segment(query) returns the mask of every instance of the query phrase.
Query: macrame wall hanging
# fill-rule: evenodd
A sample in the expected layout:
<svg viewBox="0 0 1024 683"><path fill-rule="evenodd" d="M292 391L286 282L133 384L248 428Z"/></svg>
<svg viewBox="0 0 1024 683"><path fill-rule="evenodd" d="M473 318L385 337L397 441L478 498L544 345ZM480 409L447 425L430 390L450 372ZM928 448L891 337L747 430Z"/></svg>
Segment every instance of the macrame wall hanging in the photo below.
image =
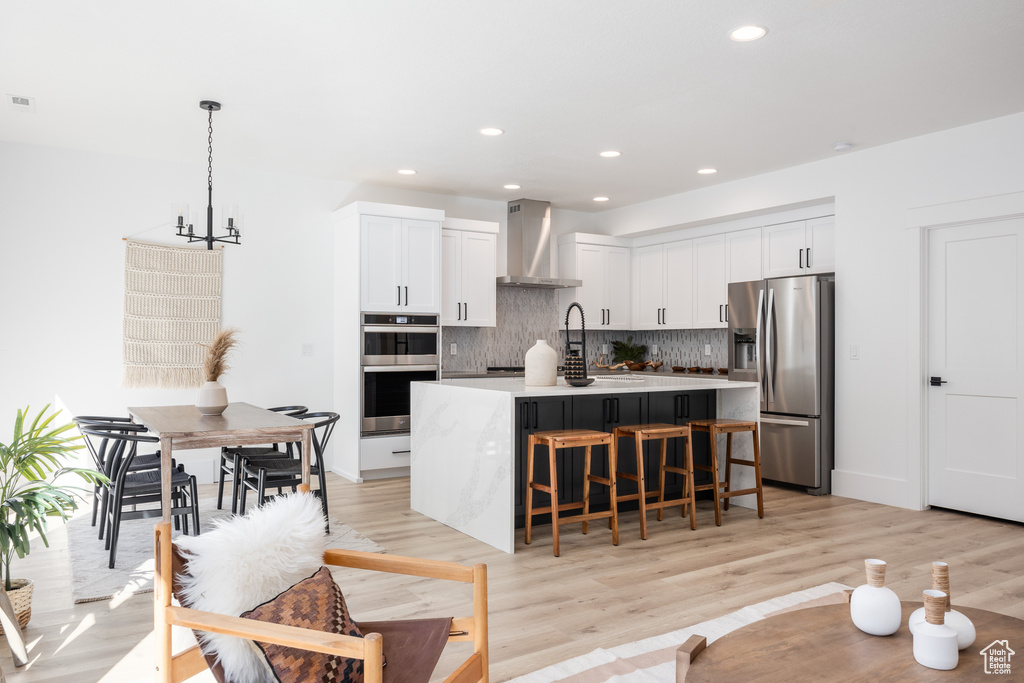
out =
<svg viewBox="0 0 1024 683"><path fill-rule="evenodd" d="M171 247L126 240L124 322L124 387L196 388L202 384L203 344L211 343L221 326L222 249L213 250Z"/></svg>

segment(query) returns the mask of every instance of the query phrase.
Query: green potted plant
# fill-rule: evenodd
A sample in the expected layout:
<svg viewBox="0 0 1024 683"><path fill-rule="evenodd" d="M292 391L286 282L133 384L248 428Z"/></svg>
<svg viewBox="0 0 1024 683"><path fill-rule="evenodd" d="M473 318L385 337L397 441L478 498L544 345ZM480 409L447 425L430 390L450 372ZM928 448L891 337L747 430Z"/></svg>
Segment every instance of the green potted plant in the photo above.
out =
<svg viewBox="0 0 1024 683"><path fill-rule="evenodd" d="M11 578L10 566L15 554L22 559L31 552L30 533L36 531L47 547L46 527L48 517L58 517L65 523L70 513L76 510L85 490L59 481L64 475L75 474L89 484L107 482L107 477L92 469L67 466L68 458L83 446L75 443L81 436L65 436L66 432L74 427L73 423L50 426L59 411L46 416L48 404L29 424L25 423L29 408L18 410L12 439L7 443L0 442L0 573L0 578L23 629L31 615L32 580Z"/></svg>

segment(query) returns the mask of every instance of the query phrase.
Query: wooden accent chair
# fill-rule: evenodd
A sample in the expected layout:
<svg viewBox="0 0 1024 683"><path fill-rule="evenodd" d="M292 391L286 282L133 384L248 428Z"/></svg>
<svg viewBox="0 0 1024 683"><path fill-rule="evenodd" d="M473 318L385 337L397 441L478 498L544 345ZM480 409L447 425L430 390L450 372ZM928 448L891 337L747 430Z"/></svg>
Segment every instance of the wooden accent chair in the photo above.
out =
<svg viewBox="0 0 1024 683"><path fill-rule="evenodd" d="M388 624L400 625L407 622L360 622L361 628L368 632L361 638L172 606L173 557L170 524L165 522L155 528L155 550L157 561L155 584L155 619L158 656L157 681L175 683L186 680L211 667L197 645L174 656L171 651L170 627L175 626L257 640L261 642L364 660L364 683L428 681L431 671L418 670L415 639L402 639L406 646L396 651L389 649L386 668L383 653L389 638ZM325 565L338 566L467 583L473 585L473 616L452 619L447 642L465 641L474 642L474 651L445 681L449 683L488 683L488 650L486 564L465 566L458 563L335 549L325 551L323 561ZM402 634L401 625L391 631L397 640ZM308 486L304 485L299 488L308 492Z"/></svg>

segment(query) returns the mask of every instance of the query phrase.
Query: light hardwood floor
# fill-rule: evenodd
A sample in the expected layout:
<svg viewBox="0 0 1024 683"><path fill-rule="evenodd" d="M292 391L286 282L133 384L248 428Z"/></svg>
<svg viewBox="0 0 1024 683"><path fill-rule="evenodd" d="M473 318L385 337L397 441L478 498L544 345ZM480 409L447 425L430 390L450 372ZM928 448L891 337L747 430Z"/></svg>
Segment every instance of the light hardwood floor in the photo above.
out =
<svg viewBox="0 0 1024 683"><path fill-rule="evenodd" d="M832 496L816 497L773 487L765 492L765 518L735 506L723 514L723 526L715 527L710 502L698 504L698 530L692 531L676 509L667 509L665 522L650 521L648 541L640 541L637 513L622 514L620 546L614 547L605 525L592 522L590 534L584 537L577 526L562 527L562 557L552 556L549 526L538 528L531 546L524 545L519 532L515 555L506 555L410 510L408 478L356 484L332 476L329 482L331 513L397 554L489 565L491 680L502 681L586 652L660 634L733 611L745 605L835 580L853 586L863 583L863 559L874 556L889 561L887 583L904 599L917 599L930 581L930 562L940 559L950 563L953 604L981 607L1024 619L1024 526L940 510L916 512ZM11 683L46 681L152 681L152 596L135 596L115 605L110 601L74 605L70 597L66 536L55 530L49 548L38 548L27 560L15 561L15 574L31 576L37 583L32 620L25 632L30 648L30 666L16 670L5 646L0 665ZM470 613L471 597L465 587L409 578L340 571L335 574L357 619L396 618ZM446 654L437 669L440 675L453 666L454 657ZM202 487L201 496L212 495L212 487ZM192 680L213 680L205 674Z"/></svg>

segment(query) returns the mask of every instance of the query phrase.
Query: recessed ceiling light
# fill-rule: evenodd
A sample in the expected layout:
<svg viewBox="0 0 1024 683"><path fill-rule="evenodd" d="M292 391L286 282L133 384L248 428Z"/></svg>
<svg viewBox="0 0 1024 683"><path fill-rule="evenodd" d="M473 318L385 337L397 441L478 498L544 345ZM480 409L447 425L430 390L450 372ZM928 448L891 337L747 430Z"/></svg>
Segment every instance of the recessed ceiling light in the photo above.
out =
<svg viewBox="0 0 1024 683"><path fill-rule="evenodd" d="M708 175L718 173L717 169L713 168L702 168L697 171L698 174Z"/></svg>
<svg viewBox="0 0 1024 683"><path fill-rule="evenodd" d="M600 152L600 156L606 158L613 158L621 156L621 152L615 151L606 151Z"/></svg>
<svg viewBox="0 0 1024 683"><path fill-rule="evenodd" d="M609 198L605 196L598 196L593 198L593 201L598 202L604 202L609 201Z"/></svg>
<svg viewBox="0 0 1024 683"><path fill-rule="evenodd" d="M833 147L834 151L839 152L848 150L852 148L853 144L849 142L836 142Z"/></svg>
<svg viewBox="0 0 1024 683"><path fill-rule="evenodd" d="M503 188L509 190L516 190L521 189L521 186L517 184L507 184L503 186Z"/></svg>
<svg viewBox="0 0 1024 683"><path fill-rule="evenodd" d="M750 42L764 37L767 33L767 29L763 27L754 25L749 25L736 28L730 33L730 37L733 41L740 42Z"/></svg>
<svg viewBox="0 0 1024 683"><path fill-rule="evenodd" d="M417 171L410 169L400 169L397 173L404 175L414 175L418 172Z"/></svg>
<svg viewBox="0 0 1024 683"><path fill-rule="evenodd" d="M497 128L490 127L492 128L484 128L480 130L480 133L487 136L499 136L503 134L504 130Z"/></svg>

